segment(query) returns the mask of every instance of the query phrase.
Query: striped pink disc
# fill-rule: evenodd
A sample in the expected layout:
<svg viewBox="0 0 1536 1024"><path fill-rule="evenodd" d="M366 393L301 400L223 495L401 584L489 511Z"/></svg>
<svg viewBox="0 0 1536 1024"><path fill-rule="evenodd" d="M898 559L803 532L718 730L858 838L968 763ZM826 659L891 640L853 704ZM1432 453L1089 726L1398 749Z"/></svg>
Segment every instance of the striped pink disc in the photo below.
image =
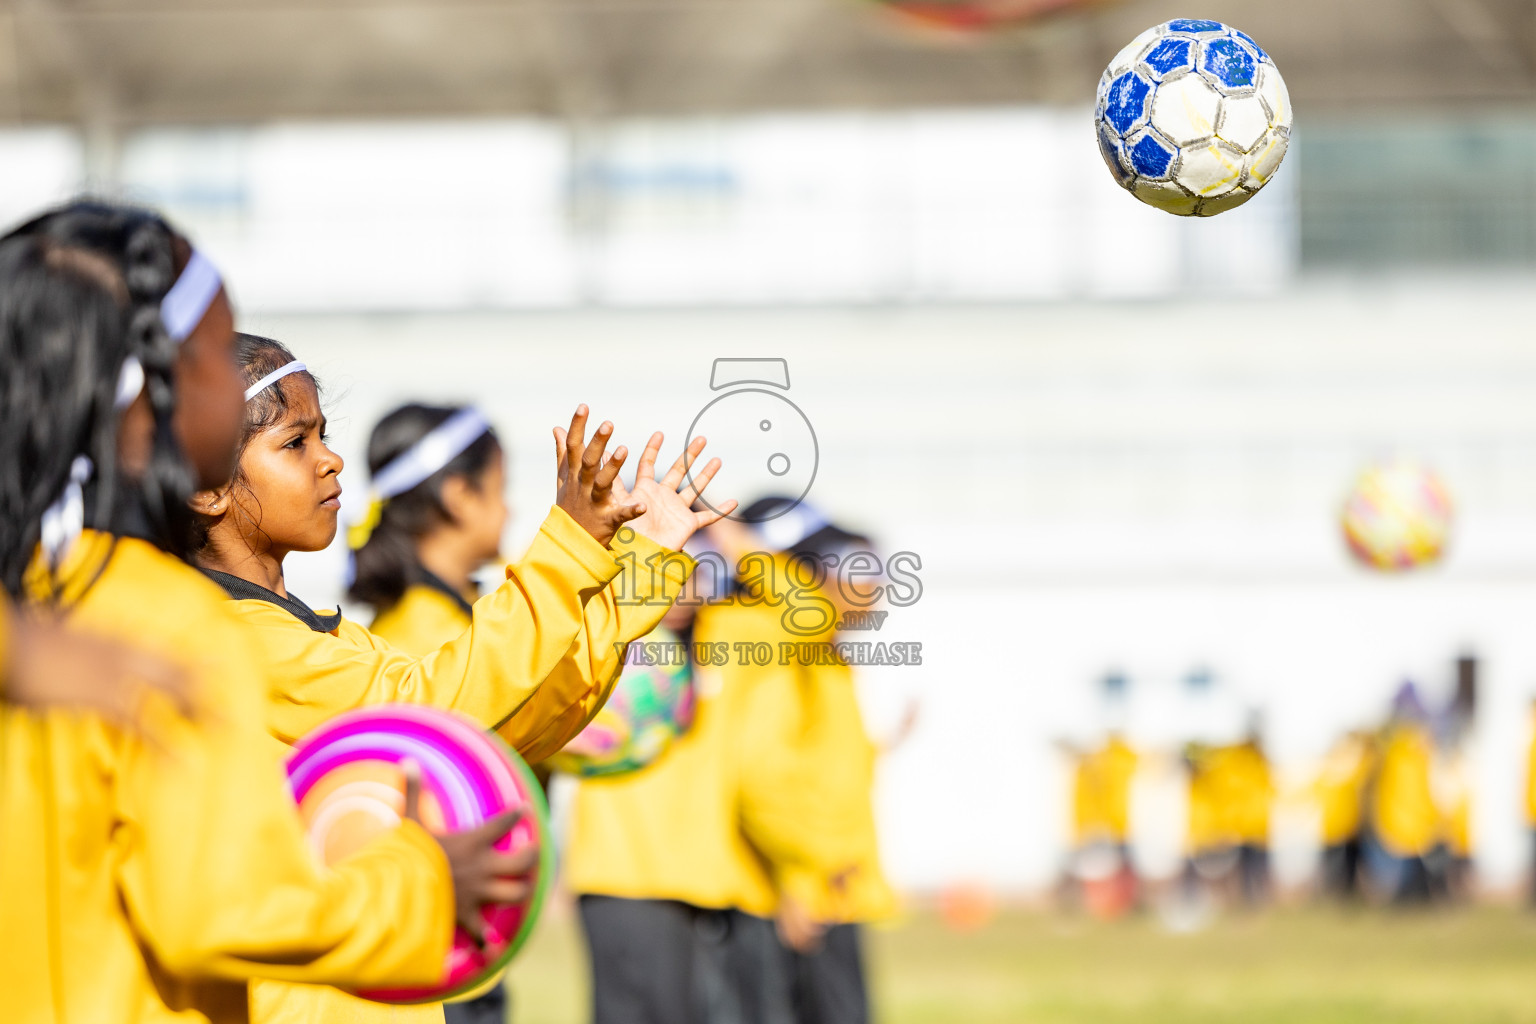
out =
<svg viewBox="0 0 1536 1024"><path fill-rule="evenodd" d="M451 832L473 828L507 809L526 808L526 814L495 846L511 852L534 842L540 850L539 862L530 879L534 894L519 905L487 905L482 911L486 941L481 947L461 928L457 929L441 984L431 988L359 992L368 999L393 1003L437 1002L474 990L501 971L532 932L553 876L553 850L548 838L548 815L541 788L526 765L505 743L470 720L451 712L413 705L384 704L342 714L307 735L294 748L287 763L290 785L314 847L327 862L337 860L399 822L404 803L402 761L415 760L422 772L422 823L434 831Z"/></svg>

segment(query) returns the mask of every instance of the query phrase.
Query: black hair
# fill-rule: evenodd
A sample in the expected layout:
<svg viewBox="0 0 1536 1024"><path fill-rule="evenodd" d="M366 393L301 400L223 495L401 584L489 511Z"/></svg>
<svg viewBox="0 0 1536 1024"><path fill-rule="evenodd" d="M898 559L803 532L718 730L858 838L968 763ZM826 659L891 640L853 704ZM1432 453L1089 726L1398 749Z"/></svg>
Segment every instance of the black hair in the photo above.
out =
<svg viewBox="0 0 1536 1024"><path fill-rule="evenodd" d="M291 373L268 386L245 402L243 425L237 449L237 460L231 486L249 490L240 461L252 439L264 430L282 421L293 401L289 390L300 379L306 379L321 393L320 381L306 369ZM295 360L294 354L282 342L266 337L237 331L235 335L236 358L242 379L248 388L270 373ZM213 519L196 514L190 550L200 551L207 545L209 528Z"/></svg>
<svg viewBox="0 0 1536 1024"><path fill-rule="evenodd" d="M188 504L196 480L179 447L171 423L175 405L173 374L177 348L161 322L159 306L192 249L164 220L150 211L96 201L78 201L36 217L0 239L0 583L11 595L21 597L23 576L40 539L42 514L63 492L75 456L87 455L96 467L85 519L89 526L111 529L119 509L136 504L149 540L180 557L186 555L192 517ZM130 355L140 361L155 426L150 462L130 494L120 487L116 457L119 412L115 406L118 375Z"/></svg>
<svg viewBox="0 0 1536 1024"><path fill-rule="evenodd" d="M410 490L388 499L366 543L355 552L355 572L347 597L383 612L398 602L412 582L418 566L416 542L439 525L453 521L441 498L444 483L451 477L464 477L476 485L502 448L493 430L488 430L441 469ZM368 460L370 475L375 476L386 466L463 408L408 404L391 411L378 422L369 439Z"/></svg>

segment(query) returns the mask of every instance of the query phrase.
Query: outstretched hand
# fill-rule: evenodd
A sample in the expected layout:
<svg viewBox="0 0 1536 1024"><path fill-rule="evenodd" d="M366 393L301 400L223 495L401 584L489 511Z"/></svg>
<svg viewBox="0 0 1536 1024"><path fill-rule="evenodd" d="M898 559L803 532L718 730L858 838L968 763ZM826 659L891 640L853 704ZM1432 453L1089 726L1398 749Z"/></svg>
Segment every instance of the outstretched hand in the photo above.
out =
<svg viewBox="0 0 1536 1024"><path fill-rule="evenodd" d="M718 458L711 459L684 487L685 478L707 444L704 437L696 437L658 483L655 474L655 466L664 437L660 431L652 435L637 464L635 484L632 491L624 492L622 483L613 484L617 491L645 509L629 523L632 529L665 548L679 550L696 531L717 522L736 508L738 503L733 499L721 503L717 508L694 511L693 507L723 464Z"/></svg>
<svg viewBox="0 0 1536 1024"><path fill-rule="evenodd" d="M601 424L588 444L584 438L589 408L583 404L578 406L568 430L554 428L557 465L557 504L600 543L607 546L620 526L646 512L644 503L627 503L628 495L621 486L615 489L614 485L628 453L622 445L604 462L603 455L613 432L613 423L606 421Z"/></svg>
<svg viewBox="0 0 1536 1024"><path fill-rule="evenodd" d="M166 699L183 718L196 718L192 676L176 664L117 641L35 618L17 616L9 663L3 687L5 701L30 709L60 708L99 714L106 720L158 747L162 744L146 711L146 701L155 693Z"/></svg>
<svg viewBox="0 0 1536 1024"><path fill-rule="evenodd" d="M538 865L539 851L536 844L530 843L513 853L496 850L494 844L525 816L524 808L515 808L491 818L476 828L434 836L449 862L455 895L457 923L479 943L484 943L484 924L480 908L485 904L521 904L529 899L533 889L525 877ZM408 760L402 766L405 773L405 818L421 824L419 809L421 774L419 765Z"/></svg>

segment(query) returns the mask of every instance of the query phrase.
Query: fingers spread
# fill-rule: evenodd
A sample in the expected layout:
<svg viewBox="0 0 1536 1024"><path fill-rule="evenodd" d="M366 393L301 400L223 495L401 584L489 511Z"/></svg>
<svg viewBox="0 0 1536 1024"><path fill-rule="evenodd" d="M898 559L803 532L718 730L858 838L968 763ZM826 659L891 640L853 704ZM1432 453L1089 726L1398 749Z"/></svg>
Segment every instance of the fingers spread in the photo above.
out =
<svg viewBox="0 0 1536 1024"><path fill-rule="evenodd" d="M738 500L730 499L721 504L718 509L707 509L694 513L696 529L702 529L718 522L738 507Z"/></svg>
<svg viewBox="0 0 1536 1024"><path fill-rule="evenodd" d="M607 443L613 432L613 425L606 420L598 429L582 454L580 462L580 480L584 487L591 487L594 483L597 471L602 462Z"/></svg>
<svg viewBox="0 0 1536 1024"><path fill-rule="evenodd" d="M602 466L597 473L594 482L594 494L605 494L611 489L628 454L627 448L620 446Z"/></svg>
<svg viewBox="0 0 1536 1024"><path fill-rule="evenodd" d="M584 403L577 407L566 435L565 454L565 461L568 468L574 471L579 464L582 450L585 445L585 431L588 414L588 408Z"/></svg>
<svg viewBox="0 0 1536 1024"><path fill-rule="evenodd" d="M688 487L681 489L680 494L690 507L699 498L721 467L722 463L720 459L714 457L704 468L701 472L693 475L692 480Z"/></svg>
<svg viewBox="0 0 1536 1024"><path fill-rule="evenodd" d="M637 465L636 475L637 481L642 479L655 480L655 466L664 438L662 432L655 432L651 436L643 452Z"/></svg>
<svg viewBox="0 0 1536 1024"><path fill-rule="evenodd" d="M684 451L674 463L662 481L663 486L670 490L675 491L679 488L688 469L704 448L707 442L703 435L693 439Z"/></svg>

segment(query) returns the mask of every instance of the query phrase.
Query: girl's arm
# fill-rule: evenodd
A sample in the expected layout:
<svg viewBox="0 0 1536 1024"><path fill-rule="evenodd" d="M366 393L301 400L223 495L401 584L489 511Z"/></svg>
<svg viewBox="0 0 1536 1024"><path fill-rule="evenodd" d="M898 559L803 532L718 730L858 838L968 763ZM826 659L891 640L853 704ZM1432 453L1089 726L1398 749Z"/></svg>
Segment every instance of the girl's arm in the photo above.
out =
<svg viewBox="0 0 1536 1024"><path fill-rule="evenodd" d="M0 700L31 710L58 708L99 715L120 728L151 736L152 722L145 712L152 694L157 694L184 716L194 716L190 677L178 664L106 638L56 623L40 616L22 617L14 614L6 601L0 598Z"/></svg>
<svg viewBox="0 0 1536 1024"><path fill-rule="evenodd" d="M694 560L680 550L694 532L715 522L735 508L735 501L722 503L720 510L693 511L700 496L721 466L717 458L688 480L689 470L705 448L705 439L696 437L661 480L656 480L655 465L664 435L653 433L638 463L635 489L626 496L644 505L647 512L619 531L611 548L621 568L619 577L585 606L584 627L570 649L532 697L497 731L531 764L556 754L590 722L607 701L623 669L628 644L653 632L678 597L695 567Z"/></svg>
<svg viewBox="0 0 1536 1024"><path fill-rule="evenodd" d="M476 603L471 625L460 636L422 658L407 655L355 623L343 620L338 636L313 631L276 606L257 601L235 601L236 611L262 634L262 642L278 673L268 724L280 740L290 743L343 710L399 700L460 711L490 728L499 727L525 704L571 649L584 624L584 606L620 572L613 554L559 507L552 509L526 555L507 569L507 581Z"/></svg>
<svg viewBox="0 0 1536 1024"><path fill-rule="evenodd" d="M167 724L160 749L125 738L117 794L123 856L117 875L128 915L157 961L175 975L246 979L259 977L351 987L430 985L440 978L455 920L455 897L447 861L438 842L410 821L335 868L321 869L308 845L279 766L277 746L260 726L266 678L261 654L246 632L220 613L199 618L180 639L182 649L201 670L199 696L208 711L196 724L180 720Z"/></svg>
<svg viewBox="0 0 1536 1024"><path fill-rule="evenodd" d="M653 632L682 591L696 564L686 553L667 549L627 527L620 530L612 547L621 569L619 576L585 606L584 626L572 646L528 701L497 731L530 765L554 755L581 732L606 702L621 675L629 643Z"/></svg>

